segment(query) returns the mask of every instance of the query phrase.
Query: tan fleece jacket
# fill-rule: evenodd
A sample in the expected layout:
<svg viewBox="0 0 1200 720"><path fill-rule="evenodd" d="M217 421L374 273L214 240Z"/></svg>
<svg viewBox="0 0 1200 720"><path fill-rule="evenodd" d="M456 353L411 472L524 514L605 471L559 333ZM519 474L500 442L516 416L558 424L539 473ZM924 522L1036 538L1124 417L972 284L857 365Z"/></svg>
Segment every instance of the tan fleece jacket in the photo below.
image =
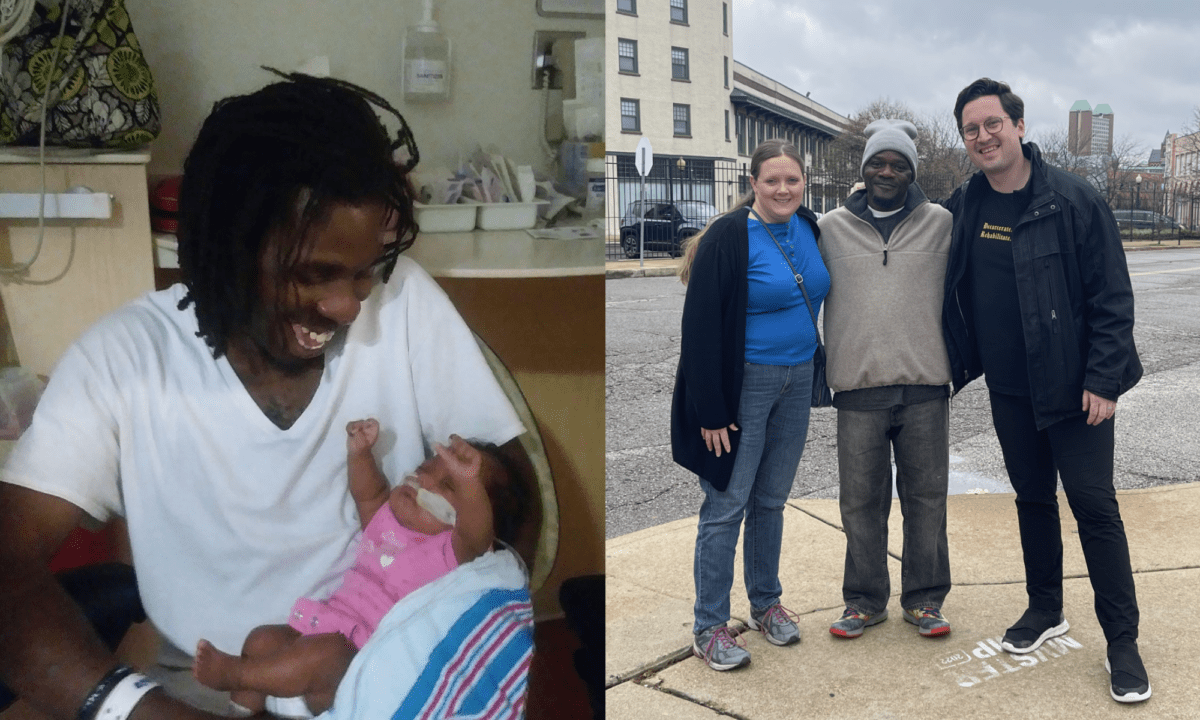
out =
<svg viewBox="0 0 1200 720"><path fill-rule="evenodd" d="M832 288L824 303L823 330L827 353L827 383L835 391L903 384L938 385L950 383L951 375L941 325L944 278L951 240L952 216L948 210L924 200L895 228L886 246L874 226L842 206L820 218L820 251L831 278Z"/></svg>

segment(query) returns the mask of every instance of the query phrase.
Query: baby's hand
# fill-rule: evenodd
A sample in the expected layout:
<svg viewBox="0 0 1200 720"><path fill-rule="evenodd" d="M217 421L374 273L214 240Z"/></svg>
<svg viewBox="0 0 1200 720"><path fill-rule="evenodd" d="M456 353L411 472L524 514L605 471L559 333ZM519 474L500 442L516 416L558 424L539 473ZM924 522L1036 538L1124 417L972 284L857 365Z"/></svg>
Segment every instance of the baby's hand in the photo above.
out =
<svg viewBox="0 0 1200 720"><path fill-rule="evenodd" d="M463 489L479 484L482 469L483 459L482 453L459 436L451 434L450 439L450 446L445 446L435 442L433 447L434 451L445 463L455 487Z"/></svg>
<svg viewBox="0 0 1200 720"><path fill-rule="evenodd" d="M346 429L348 434L347 441L347 452L352 453L358 453L370 450L378 439L379 431L379 422L372 418L348 422Z"/></svg>

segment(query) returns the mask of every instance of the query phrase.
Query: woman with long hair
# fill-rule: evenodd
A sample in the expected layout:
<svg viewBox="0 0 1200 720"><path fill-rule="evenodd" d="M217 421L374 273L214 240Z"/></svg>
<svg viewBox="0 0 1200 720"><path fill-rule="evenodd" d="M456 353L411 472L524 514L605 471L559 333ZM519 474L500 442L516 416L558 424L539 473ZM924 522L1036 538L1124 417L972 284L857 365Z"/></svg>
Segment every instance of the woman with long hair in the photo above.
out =
<svg viewBox="0 0 1200 720"><path fill-rule="evenodd" d="M674 461L698 475L706 498L701 505L694 561L695 591L693 653L716 671L747 665L751 658L743 640L727 629L737 541L744 519L744 577L751 607L749 624L777 646L800 641L794 615L780 604L782 590L778 575L784 504L790 492L807 436L817 332L793 268L802 278L815 316L831 284L817 247L819 232L815 215L802 204L805 181L803 160L793 144L774 138L756 147L750 166L752 191L728 212L716 218L686 246L680 274L687 287L682 323L681 353L673 400L671 432Z"/></svg>

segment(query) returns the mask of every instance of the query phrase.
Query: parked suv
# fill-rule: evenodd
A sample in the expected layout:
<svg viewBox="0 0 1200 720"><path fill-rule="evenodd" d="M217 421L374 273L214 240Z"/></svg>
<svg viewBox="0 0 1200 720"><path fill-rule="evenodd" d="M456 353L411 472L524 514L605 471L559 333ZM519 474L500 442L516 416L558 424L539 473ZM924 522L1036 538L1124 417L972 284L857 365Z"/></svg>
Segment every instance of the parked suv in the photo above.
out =
<svg viewBox="0 0 1200 720"><path fill-rule="evenodd" d="M1146 210L1134 210L1122 209L1114 211L1114 215L1120 229L1125 230L1131 227L1135 230L1149 230L1157 228L1159 231L1174 232L1180 229L1179 223L1169 216Z"/></svg>
<svg viewBox="0 0 1200 720"><path fill-rule="evenodd" d="M701 201L678 201L673 203L660 201L633 201L627 205L620 227L621 246L627 258L635 259L640 256L639 243L643 216L645 221L645 234L644 245L646 251L664 251L675 257L680 255L683 241L701 230L711 217L717 214L716 208L710 203Z"/></svg>

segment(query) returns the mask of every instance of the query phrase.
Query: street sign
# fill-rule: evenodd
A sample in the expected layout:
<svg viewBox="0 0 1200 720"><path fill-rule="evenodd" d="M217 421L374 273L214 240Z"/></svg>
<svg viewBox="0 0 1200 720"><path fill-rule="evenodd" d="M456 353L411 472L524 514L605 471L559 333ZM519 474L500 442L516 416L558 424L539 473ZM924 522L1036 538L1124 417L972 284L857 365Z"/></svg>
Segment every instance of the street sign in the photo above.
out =
<svg viewBox="0 0 1200 720"><path fill-rule="evenodd" d="M650 142L647 137L642 137L637 146L635 152L635 166L640 176L644 178L650 173L653 165L653 150Z"/></svg>

